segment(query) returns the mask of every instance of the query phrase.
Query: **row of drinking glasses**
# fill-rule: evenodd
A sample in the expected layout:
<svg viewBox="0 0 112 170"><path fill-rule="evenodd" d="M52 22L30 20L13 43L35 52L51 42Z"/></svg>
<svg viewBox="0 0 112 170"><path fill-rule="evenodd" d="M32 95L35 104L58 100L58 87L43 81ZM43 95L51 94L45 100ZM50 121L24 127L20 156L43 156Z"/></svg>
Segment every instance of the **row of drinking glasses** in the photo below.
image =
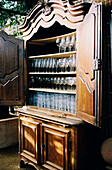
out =
<svg viewBox="0 0 112 170"><path fill-rule="evenodd" d="M70 36L59 38L56 39L56 44L59 48L59 53L62 52L71 51L75 51L76 49L76 38L74 34L70 39Z"/></svg>
<svg viewBox="0 0 112 170"><path fill-rule="evenodd" d="M55 93L38 92L37 92L30 92L29 97L29 105L33 105L41 108L42 107L46 108L59 110L62 111L67 111L73 113L77 112L76 111L76 95L61 94Z"/></svg>
<svg viewBox="0 0 112 170"><path fill-rule="evenodd" d="M76 56L74 53L73 55L69 55L71 56L67 58L43 58L39 59L39 58L31 60L30 63L30 68L29 68L30 70L28 71L35 72L46 72L44 73L51 72L64 72L75 71L76 69Z"/></svg>
<svg viewBox="0 0 112 170"><path fill-rule="evenodd" d="M74 91L76 88L76 77L54 77L50 78L40 77L31 76L30 79L29 83L29 87L34 88L47 88L54 89L63 90Z"/></svg>

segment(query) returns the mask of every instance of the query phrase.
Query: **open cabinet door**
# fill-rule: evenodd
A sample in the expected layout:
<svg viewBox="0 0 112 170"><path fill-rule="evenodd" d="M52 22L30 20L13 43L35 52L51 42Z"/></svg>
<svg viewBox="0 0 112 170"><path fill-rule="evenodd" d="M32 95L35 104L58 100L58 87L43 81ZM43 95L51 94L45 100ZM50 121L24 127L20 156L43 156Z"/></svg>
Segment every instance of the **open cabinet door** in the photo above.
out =
<svg viewBox="0 0 112 170"><path fill-rule="evenodd" d="M98 4L97 5L93 4L90 9L89 13L86 16L83 22L80 26L78 30L78 46L77 67L77 116L84 120L85 121L97 126L100 126L99 118L101 113L100 109L101 107L99 91L101 90L101 72L100 68L101 54L101 31L102 29L101 24L101 20L102 6Z"/></svg>
<svg viewBox="0 0 112 170"><path fill-rule="evenodd" d="M0 34L0 105L23 105L24 103L24 94L23 89L24 83L24 79L23 75L24 71L24 66L23 47L23 40L21 40L17 39L12 36L7 35L4 31L1 31Z"/></svg>

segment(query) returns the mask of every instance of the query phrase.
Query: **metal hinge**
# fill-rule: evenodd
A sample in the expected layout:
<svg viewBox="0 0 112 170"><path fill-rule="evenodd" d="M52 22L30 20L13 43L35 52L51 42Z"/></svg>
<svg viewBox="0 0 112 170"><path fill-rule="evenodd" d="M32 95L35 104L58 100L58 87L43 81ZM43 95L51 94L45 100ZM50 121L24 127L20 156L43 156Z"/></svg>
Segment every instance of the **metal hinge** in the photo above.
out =
<svg viewBox="0 0 112 170"><path fill-rule="evenodd" d="M93 59L92 63L92 67L94 71L100 70L101 68L101 60L99 59Z"/></svg>

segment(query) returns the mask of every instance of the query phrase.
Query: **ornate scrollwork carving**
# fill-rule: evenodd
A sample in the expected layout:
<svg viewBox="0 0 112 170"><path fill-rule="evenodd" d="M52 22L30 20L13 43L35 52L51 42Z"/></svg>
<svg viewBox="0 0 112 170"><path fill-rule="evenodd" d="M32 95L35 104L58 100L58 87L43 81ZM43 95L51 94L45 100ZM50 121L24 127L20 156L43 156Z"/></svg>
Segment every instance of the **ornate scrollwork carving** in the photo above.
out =
<svg viewBox="0 0 112 170"><path fill-rule="evenodd" d="M46 16L50 14L52 10L52 9L50 5L49 0L40 0L40 2L43 7L43 12L45 16L46 14Z"/></svg>

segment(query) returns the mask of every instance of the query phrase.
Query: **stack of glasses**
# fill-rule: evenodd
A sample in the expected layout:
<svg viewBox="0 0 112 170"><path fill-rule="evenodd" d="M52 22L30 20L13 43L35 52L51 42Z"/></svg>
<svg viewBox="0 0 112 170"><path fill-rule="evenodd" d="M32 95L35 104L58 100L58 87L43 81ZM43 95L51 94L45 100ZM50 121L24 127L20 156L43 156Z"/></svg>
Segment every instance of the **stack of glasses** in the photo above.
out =
<svg viewBox="0 0 112 170"><path fill-rule="evenodd" d="M33 105L38 107L40 108L45 107L43 108L55 109L61 111L65 111L73 113L76 113L76 95L62 94L58 93L54 93L40 92L31 92L29 95L29 105Z"/></svg>
<svg viewBox="0 0 112 170"><path fill-rule="evenodd" d="M29 64L29 71L32 72L42 72L47 73L52 72L56 73L54 72L71 72L76 70L76 56L74 53L73 55L69 55L71 56L67 58L39 58L31 60Z"/></svg>
<svg viewBox="0 0 112 170"><path fill-rule="evenodd" d="M62 90L75 91L76 87L76 77L51 77L53 78L39 77L32 76L30 77L29 86L31 88L44 88L51 89Z"/></svg>
<svg viewBox="0 0 112 170"><path fill-rule="evenodd" d="M59 53L62 52L75 51L76 51L76 39L75 35L72 35L71 39L69 36L65 37L59 38L56 39L56 43L59 48Z"/></svg>

